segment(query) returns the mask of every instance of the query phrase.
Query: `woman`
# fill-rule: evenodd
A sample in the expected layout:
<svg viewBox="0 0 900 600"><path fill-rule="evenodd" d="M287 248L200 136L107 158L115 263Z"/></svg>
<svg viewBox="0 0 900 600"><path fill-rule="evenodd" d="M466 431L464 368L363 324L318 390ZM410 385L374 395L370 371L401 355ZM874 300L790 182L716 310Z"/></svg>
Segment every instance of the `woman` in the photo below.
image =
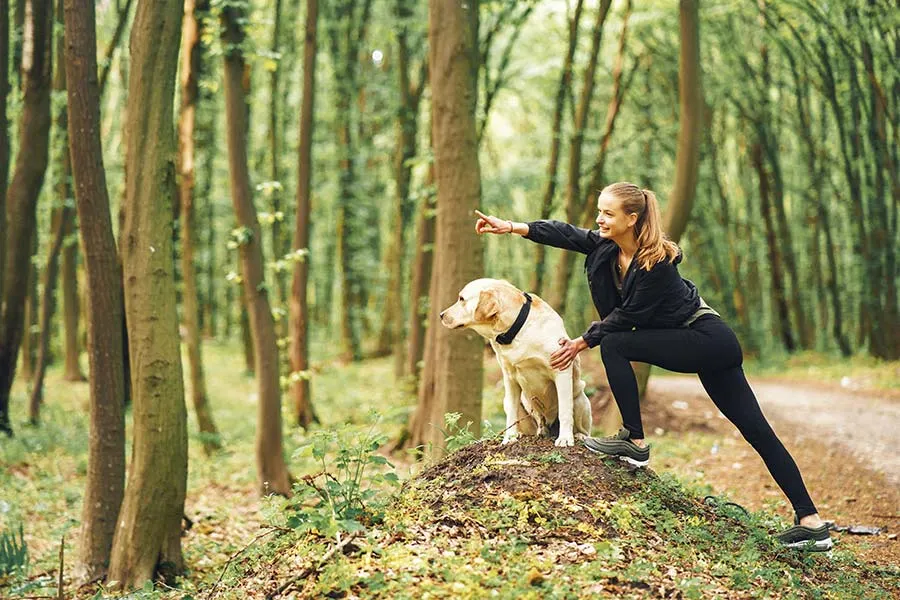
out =
<svg viewBox="0 0 900 600"><path fill-rule="evenodd" d="M620 457L636 465L647 465L650 448L644 441L637 384L630 361L646 362L675 372L696 373L713 402L758 452L795 511L795 526L777 536L784 546L814 550L829 550L832 546L827 525L820 519L795 463L766 420L742 370L742 352L736 336L718 314L703 301L692 282L681 278L676 267L683 257L677 245L663 236L658 205L654 193L624 181L607 186L598 197L597 230L589 230L556 221L513 222L477 212L476 233L518 234L534 242L586 254L585 269L593 302L602 320L592 323L583 335L575 339L560 339L560 348L551 355L551 367L564 370L582 350L599 346L610 386L622 416L624 426L617 435L602 439L588 438L584 445L591 451Z"/></svg>

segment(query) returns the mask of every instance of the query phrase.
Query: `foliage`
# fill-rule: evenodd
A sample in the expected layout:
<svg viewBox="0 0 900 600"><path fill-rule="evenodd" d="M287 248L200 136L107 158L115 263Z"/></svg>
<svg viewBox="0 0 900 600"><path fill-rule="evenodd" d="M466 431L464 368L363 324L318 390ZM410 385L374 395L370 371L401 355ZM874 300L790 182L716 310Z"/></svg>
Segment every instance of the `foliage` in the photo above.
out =
<svg viewBox="0 0 900 600"><path fill-rule="evenodd" d="M291 515L287 519L288 526L301 531L313 531L325 537L333 537L339 532L353 533L364 530L365 525L382 521L387 498L376 489L380 486L396 486L400 480L392 470L366 475L366 471L386 467L393 470L393 465L376 451L387 441L387 437L375 431L377 423L362 434L349 426L336 430L314 432L309 440L295 451L294 457L311 456L322 466L318 474L305 476L293 486L295 494L290 506Z"/></svg>
<svg viewBox="0 0 900 600"><path fill-rule="evenodd" d="M27 572L29 561L29 556L28 547L24 537L24 527L22 522L18 523L18 532L12 527L7 528L0 532L0 577L7 577L13 575L23 575Z"/></svg>

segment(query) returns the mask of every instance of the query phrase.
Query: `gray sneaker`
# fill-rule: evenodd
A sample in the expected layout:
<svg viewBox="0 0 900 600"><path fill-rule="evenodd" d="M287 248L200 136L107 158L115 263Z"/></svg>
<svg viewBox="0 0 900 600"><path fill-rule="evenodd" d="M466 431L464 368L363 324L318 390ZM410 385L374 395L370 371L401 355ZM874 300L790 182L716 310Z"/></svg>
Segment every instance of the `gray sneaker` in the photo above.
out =
<svg viewBox="0 0 900 600"><path fill-rule="evenodd" d="M593 452L617 457L621 460L638 467L646 466L649 462L650 446L640 447L630 440L630 432L623 427L617 434L603 438L585 438L584 443L586 448Z"/></svg>
<svg viewBox="0 0 900 600"><path fill-rule="evenodd" d="M795 525L775 536L778 541L783 547L814 552L823 552L831 550L834 545L829 533L829 524L825 523L817 528L812 528L804 526L800 526L795 518Z"/></svg>

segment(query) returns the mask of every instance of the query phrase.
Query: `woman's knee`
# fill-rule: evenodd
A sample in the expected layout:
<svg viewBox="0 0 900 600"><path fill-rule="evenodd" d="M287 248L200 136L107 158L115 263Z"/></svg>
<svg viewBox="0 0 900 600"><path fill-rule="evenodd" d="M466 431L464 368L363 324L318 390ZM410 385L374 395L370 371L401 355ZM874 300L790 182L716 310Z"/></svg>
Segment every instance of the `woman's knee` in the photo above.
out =
<svg viewBox="0 0 900 600"><path fill-rule="evenodd" d="M625 335L627 335L623 332L615 332L604 335L599 344L601 352L601 356L605 362L609 358L616 358L622 356L622 349L621 345Z"/></svg>

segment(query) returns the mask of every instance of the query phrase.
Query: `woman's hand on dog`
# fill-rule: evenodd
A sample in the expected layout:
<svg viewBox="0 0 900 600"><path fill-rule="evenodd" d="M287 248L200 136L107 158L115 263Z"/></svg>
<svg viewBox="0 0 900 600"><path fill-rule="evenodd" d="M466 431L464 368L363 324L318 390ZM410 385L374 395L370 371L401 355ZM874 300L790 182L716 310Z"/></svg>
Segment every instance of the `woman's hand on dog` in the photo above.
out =
<svg viewBox="0 0 900 600"><path fill-rule="evenodd" d="M475 229L477 234L489 233L500 234L507 234L512 232L513 228L512 222L492 216L486 215L477 210L474 211L479 217L476 222Z"/></svg>
<svg viewBox="0 0 900 600"><path fill-rule="evenodd" d="M587 344L581 336L573 340L566 338L560 338L558 342L561 347L550 355L550 367L561 371L568 368L580 352L588 348Z"/></svg>

